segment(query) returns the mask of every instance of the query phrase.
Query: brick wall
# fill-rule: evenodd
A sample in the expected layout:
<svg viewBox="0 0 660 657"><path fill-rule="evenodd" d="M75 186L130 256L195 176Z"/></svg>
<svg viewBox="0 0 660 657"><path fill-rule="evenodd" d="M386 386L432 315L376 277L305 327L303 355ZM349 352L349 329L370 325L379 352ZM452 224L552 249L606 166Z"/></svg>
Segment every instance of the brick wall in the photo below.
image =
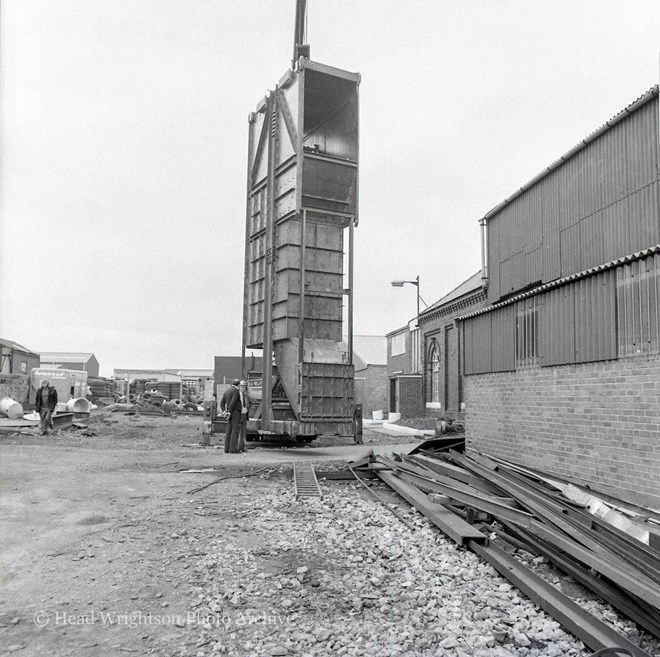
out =
<svg viewBox="0 0 660 657"><path fill-rule="evenodd" d="M358 379L363 379L360 386L356 385L356 397L355 401L362 404L362 415L366 418L371 418L373 410L382 410L386 416L388 409L388 386L389 380L387 376L387 367L384 365L369 365L367 368L357 371L355 375L357 384Z"/></svg>
<svg viewBox="0 0 660 657"><path fill-rule="evenodd" d="M410 331L406 326L406 328L391 334L387 334L387 373L389 377L397 373L402 373L407 374L412 372L412 343ZM405 352L400 354L392 355L392 337L405 332Z"/></svg>
<svg viewBox="0 0 660 657"><path fill-rule="evenodd" d="M554 474L589 484L593 488L628 501L660 509L660 355L593 363L522 370L463 377L467 416L466 437L468 449L482 451Z"/></svg>
<svg viewBox="0 0 660 657"><path fill-rule="evenodd" d="M423 403L432 402L432 371L429 356L432 342L435 341L439 354L439 367L437 401L441 403L441 409L429 413L463 419L460 405L463 400L463 381L459 339L460 325L455 323L455 318L480 309L487 305L483 291L479 290L471 295L442 309L437 312L422 318L421 327L424 350L424 382Z"/></svg>
<svg viewBox="0 0 660 657"><path fill-rule="evenodd" d="M423 380L421 376L405 376L398 378L398 407L397 412L401 413L403 417L421 417L424 413L424 408L422 390Z"/></svg>

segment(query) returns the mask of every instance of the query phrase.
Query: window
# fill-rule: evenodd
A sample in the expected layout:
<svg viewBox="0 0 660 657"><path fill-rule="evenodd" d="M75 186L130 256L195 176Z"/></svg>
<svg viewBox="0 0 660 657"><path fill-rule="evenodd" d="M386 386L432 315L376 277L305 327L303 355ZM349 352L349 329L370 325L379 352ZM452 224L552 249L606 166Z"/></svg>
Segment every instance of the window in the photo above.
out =
<svg viewBox="0 0 660 657"><path fill-rule="evenodd" d="M27 361L21 361L20 368L21 373L23 374L27 374Z"/></svg>
<svg viewBox="0 0 660 657"><path fill-rule="evenodd" d="M395 335L391 339L391 356L394 356L404 354L406 351L406 332Z"/></svg>
<svg viewBox="0 0 660 657"><path fill-rule="evenodd" d="M535 296L516 303L516 341L515 364L516 368L530 366L537 364L539 355L539 297Z"/></svg>
<svg viewBox="0 0 660 657"><path fill-rule="evenodd" d="M627 264L617 270L617 312L618 334L618 356L631 356L658 353L660 349L660 254Z"/></svg>
<svg viewBox="0 0 660 657"><path fill-rule="evenodd" d="M433 340L430 347L429 354L430 379L429 402L440 403L440 356L436 341Z"/></svg>

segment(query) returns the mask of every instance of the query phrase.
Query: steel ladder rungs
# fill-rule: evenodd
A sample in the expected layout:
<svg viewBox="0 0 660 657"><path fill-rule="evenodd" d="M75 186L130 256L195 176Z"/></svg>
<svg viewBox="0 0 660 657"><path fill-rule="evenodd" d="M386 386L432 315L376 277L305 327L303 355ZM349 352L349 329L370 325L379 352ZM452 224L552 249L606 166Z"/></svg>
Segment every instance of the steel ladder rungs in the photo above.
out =
<svg viewBox="0 0 660 657"><path fill-rule="evenodd" d="M293 465L294 483L295 493L296 497L317 497L321 499L322 495L313 466L309 463L299 462L295 461Z"/></svg>

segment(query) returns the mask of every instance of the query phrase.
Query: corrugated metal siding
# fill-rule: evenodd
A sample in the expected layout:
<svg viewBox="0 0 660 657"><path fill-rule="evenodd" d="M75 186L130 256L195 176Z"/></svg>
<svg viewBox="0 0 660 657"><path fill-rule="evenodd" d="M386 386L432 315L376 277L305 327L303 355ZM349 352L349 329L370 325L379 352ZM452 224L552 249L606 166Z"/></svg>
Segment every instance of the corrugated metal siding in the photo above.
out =
<svg viewBox="0 0 660 657"><path fill-rule="evenodd" d="M622 198L628 193L627 184L627 172L626 159L627 155L626 140L627 133L624 120L614 126L600 137L599 141L603 152L603 205L608 206Z"/></svg>
<svg viewBox="0 0 660 657"><path fill-rule="evenodd" d="M575 333L574 329L575 321L574 296L570 284L550 291L542 296L542 314L541 327L542 334L541 363L545 366L573 363L575 359Z"/></svg>
<svg viewBox="0 0 660 657"><path fill-rule="evenodd" d="M575 362L590 362L616 358L617 352L616 342L615 303L616 276L614 270L610 270L581 280L568 287L574 288L575 300Z"/></svg>
<svg viewBox="0 0 660 657"><path fill-rule="evenodd" d="M548 177L542 181L539 190L542 204L541 215L542 227L541 225L542 237L541 247L543 256L542 276L541 280L545 282L559 278L561 270L559 236L559 192L554 178Z"/></svg>
<svg viewBox="0 0 660 657"><path fill-rule="evenodd" d="M514 306L507 306L496 312L492 313L491 327L492 341L492 367L491 371L496 372L511 371L515 370L515 334L513 330L514 324Z"/></svg>
<svg viewBox="0 0 660 657"><path fill-rule="evenodd" d="M560 166L490 217L488 221L488 249L490 280L488 299L492 303L537 281L540 270L542 283L642 250L660 242L660 203L658 135L658 100L657 96L632 114L609 128ZM531 258L519 263L515 258L518 253L531 254L540 245L543 262L537 267L531 266Z"/></svg>
<svg viewBox="0 0 660 657"><path fill-rule="evenodd" d="M485 373L493 371L492 366L491 317L493 313L490 313L473 318L476 321L470 321L465 323L464 343L466 351L465 354L465 374L474 374Z"/></svg>
<svg viewBox="0 0 660 657"><path fill-rule="evenodd" d="M620 201L608 206L603 209L603 222L601 228L603 235L603 250L605 262L620 258L622 249L627 254L632 253L630 246L630 230L629 221L627 221L628 213L628 199L625 198Z"/></svg>
<svg viewBox="0 0 660 657"><path fill-rule="evenodd" d="M580 234L581 230L579 222L561 231L560 236L560 259L562 276L568 272L573 273L581 271L582 253L580 242Z"/></svg>
<svg viewBox="0 0 660 657"><path fill-rule="evenodd" d="M509 304L483 314L465 318L462 323L467 351L465 373L470 374L511 370L540 364L546 366L598 361L660 352L660 252L646 257L597 273Z"/></svg>
<svg viewBox="0 0 660 657"><path fill-rule="evenodd" d="M659 185L657 181L629 195L628 199L630 235L630 253L637 252L649 247L655 238L656 243L660 242L660 212Z"/></svg>
<svg viewBox="0 0 660 657"><path fill-rule="evenodd" d="M474 352L473 326L470 321L460 322L462 359L463 365L463 374L474 374ZM428 359L431 362L433 354L432 352ZM437 401L439 400L432 399L429 401Z"/></svg>
<svg viewBox="0 0 660 657"><path fill-rule="evenodd" d="M579 269L583 271L602 264L606 261L604 254L604 239L601 227L603 223L603 211L598 211L580 221L580 241L584 246L581 252L580 263Z"/></svg>
<svg viewBox="0 0 660 657"><path fill-rule="evenodd" d="M624 122L627 129L627 145L628 181L627 186L629 194L658 180L658 100L644 105L635 114L635 120Z"/></svg>
<svg viewBox="0 0 660 657"><path fill-rule="evenodd" d="M617 299L618 347L619 356L632 356L660 352L660 308L659 304L660 292L660 254L655 256L631 263L616 269Z"/></svg>

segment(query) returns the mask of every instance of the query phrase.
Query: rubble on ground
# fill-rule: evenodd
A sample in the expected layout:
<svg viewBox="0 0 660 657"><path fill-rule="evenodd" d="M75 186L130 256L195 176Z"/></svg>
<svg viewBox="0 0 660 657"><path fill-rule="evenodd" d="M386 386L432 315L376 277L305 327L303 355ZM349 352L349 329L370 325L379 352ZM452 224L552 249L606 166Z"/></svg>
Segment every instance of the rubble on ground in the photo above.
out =
<svg viewBox="0 0 660 657"><path fill-rule="evenodd" d="M401 509L416 528L413 532L355 485L324 486L324 499L295 502L290 483L275 480L268 489L250 490L250 511L238 513L208 546L198 566L199 583L196 611L209 622L191 629L198 630L199 655L335 655L379 657L399 655L439 657L584 656L591 652L474 554L447 539L422 516L403 503ZM635 630L607 606L591 600L590 606L615 619L618 630L635 636Z"/></svg>

